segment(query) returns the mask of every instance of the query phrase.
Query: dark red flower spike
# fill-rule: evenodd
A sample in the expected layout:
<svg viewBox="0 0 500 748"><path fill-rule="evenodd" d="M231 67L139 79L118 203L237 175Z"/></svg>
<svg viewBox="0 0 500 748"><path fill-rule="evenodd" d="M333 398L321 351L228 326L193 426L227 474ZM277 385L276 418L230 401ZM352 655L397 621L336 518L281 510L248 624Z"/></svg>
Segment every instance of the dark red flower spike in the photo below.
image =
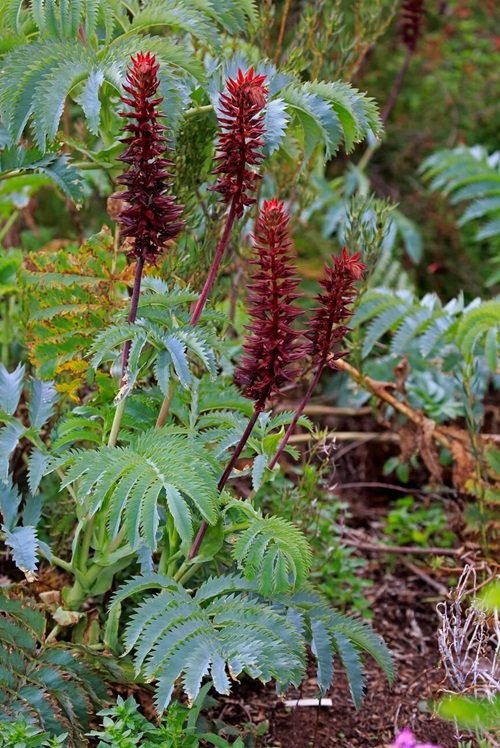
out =
<svg viewBox="0 0 500 748"><path fill-rule="evenodd" d="M175 198L166 194L171 180L168 170L172 164L163 156L168 142L164 135L165 126L160 123L159 105L163 100L158 94L159 83L158 76L159 65L153 54L139 52L127 70L126 81L123 87L126 94L120 99L130 109L120 114L129 121L123 129L128 135L121 140L127 145L119 160L128 165L126 172L118 178L117 182L126 186L125 191L113 195L126 203L117 218L121 226L121 236L132 238L132 247L128 255L137 260L132 297L128 318L129 323L135 321L139 299L143 267L145 263L154 263L168 240L173 239L184 227L180 218L183 208L175 203ZM130 347L130 340L124 344L122 360L122 373L121 386L125 384L126 370Z"/></svg>
<svg viewBox="0 0 500 748"><path fill-rule="evenodd" d="M298 297L297 289L298 283L290 252L292 245L289 232L289 218L283 204L275 200L265 201L256 226L254 244L257 256L250 262L256 269L251 280L248 300L250 323L247 327L249 333L243 347L245 352L235 374L235 381L246 396L256 401L256 407L263 409L268 397L277 392L297 376L297 361L304 357L304 348L299 340L300 334L292 326L301 309L293 303Z"/></svg>
<svg viewBox="0 0 500 748"><path fill-rule="evenodd" d="M351 315L350 307L356 296L355 282L362 277L365 267L360 261L360 253L349 255L348 250L344 247L340 256L334 258L333 265L325 268L325 277L320 282L323 290L316 298L318 305L313 313L308 332L305 336L309 339L308 352L313 360L313 365L325 364L332 350L345 336L349 329L344 323ZM337 358L344 354L337 351L332 356Z"/></svg>
<svg viewBox="0 0 500 748"><path fill-rule="evenodd" d="M118 216L122 236L131 238L134 243L129 255L144 262L154 263L168 241L178 235L184 225L180 218L183 208L175 203L175 198L166 194L172 179L168 170L173 164L163 156L168 142L164 135L166 127L161 124L159 106L163 99L158 94L159 82L157 74L160 67L154 55L148 52L137 54L127 72L124 87L126 94L120 99L130 109L120 114L129 121L123 129L129 134L121 140L128 146L118 159L128 165L128 170L116 181L126 186L126 190L115 195L127 204Z"/></svg>
<svg viewBox="0 0 500 748"><path fill-rule="evenodd" d="M306 351L312 359L313 375L310 384L269 465L270 470L276 465L304 409L312 395L327 362L331 364L346 353L336 349L349 330L345 323L351 315L351 305L356 296L355 282L362 277L365 267L360 261L360 253L349 255L347 249L343 248L341 255L334 258L333 265L325 268L325 276L321 283L323 290L317 297L317 307L313 312L306 338L308 339Z"/></svg>
<svg viewBox="0 0 500 748"><path fill-rule="evenodd" d="M250 323L247 327L248 333L244 348L245 353L235 373L235 380L246 396L255 400L253 413L218 483L218 490L222 491L237 461L268 398L279 391L283 385L293 380L298 372L297 361L304 357L304 347L300 340L301 333L293 329L292 325L301 311L294 303L299 295L297 291L298 281L291 260L291 241L289 231L289 218L282 204L275 199L264 203L257 222L254 238L256 257L251 262L256 268L250 283L249 304ZM189 553L190 560L197 555L207 529L207 522L202 522Z"/></svg>
<svg viewBox="0 0 500 748"><path fill-rule="evenodd" d="M414 53L416 49L418 41L422 31L422 27L425 11L425 5L424 0L404 0L402 5L400 19L400 35L409 52Z"/></svg>
<svg viewBox="0 0 500 748"><path fill-rule="evenodd" d="M196 324L203 310L216 278L230 235L235 219L242 216L245 207L255 203L254 193L260 176L256 170L263 158L261 148L263 144L264 128L263 112L267 99L267 89L264 85L265 75L256 75L251 67L245 74L240 68L235 79L228 78L225 90L220 96L220 104L218 119L221 130L216 159L218 165L214 171L219 177L212 190L220 192L224 202L228 204L229 208L224 229L216 250L206 281L192 315L191 324Z"/></svg>
<svg viewBox="0 0 500 748"><path fill-rule="evenodd" d="M236 217L241 217L245 206L255 204L255 199L250 193L255 193L257 182L261 177L254 168L259 165L263 158L261 151L264 133L263 109L266 103L268 90L264 85L265 75L256 75L251 67L245 75L240 68L235 79L228 78L225 91L221 94L218 120L222 131L219 136L218 153L216 157L218 165L213 174L221 175L213 189L221 193L226 203L234 202Z"/></svg>

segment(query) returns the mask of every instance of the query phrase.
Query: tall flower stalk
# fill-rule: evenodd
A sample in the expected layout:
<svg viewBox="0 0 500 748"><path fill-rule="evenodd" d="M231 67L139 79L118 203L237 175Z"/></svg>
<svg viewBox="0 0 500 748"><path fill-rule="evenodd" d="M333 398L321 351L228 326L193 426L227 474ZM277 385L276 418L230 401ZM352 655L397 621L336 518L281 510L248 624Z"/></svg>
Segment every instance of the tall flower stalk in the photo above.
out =
<svg viewBox="0 0 500 748"><path fill-rule="evenodd" d="M175 198L166 193L172 181L169 169L173 164L164 156L168 141L164 134L166 128L160 121L161 114L159 108L163 98L158 95L159 84L158 75L159 65L154 55L147 53L138 53L127 71L122 102L130 108L120 113L128 121L123 129L126 134L121 141L127 146L119 159L127 165L126 172L116 180L126 188L113 196L124 202L124 207L118 215L121 237L130 239L131 245L128 256L136 260L134 283L128 318L129 324L135 321L138 307L143 269L147 263L154 264L168 241L176 237L183 227L181 217L183 206L176 204ZM123 347L120 389L126 386L126 371L131 341L127 341ZM119 403L109 442L115 444L123 406Z"/></svg>
<svg viewBox="0 0 500 748"><path fill-rule="evenodd" d="M264 84L265 76L256 74L252 67L245 74L240 68L235 79L228 78L225 90L220 97L218 119L221 130L218 146L217 166L213 173L219 177L213 190L221 193L223 202L229 207L222 235L217 245L214 257L202 291L193 311L191 324L195 325L200 317L217 276L219 268L227 246L234 222L243 215L244 208L255 203L254 193L260 176L255 169L264 158L261 152L264 132L263 111L267 97L267 90Z"/></svg>
<svg viewBox="0 0 500 748"><path fill-rule="evenodd" d="M222 491L250 435L253 428L269 397L279 392L283 386L296 378L298 371L298 361L305 356L304 344L300 342L301 333L292 328L294 321L302 312L296 304L298 281L291 259L291 241L289 231L289 218L283 204L275 200L265 201L257 222L254 239L256 257L250 262L255 268L249 287L249 323L247 336L243 347L245 352L235 374L235 381L245 396L254 400L254 410L245 430L237 445L227 466L218 483L218 490ZM196 556L207 529L207 524L202 522L189 554L190 559Z"/></svg>
<svg viewBox="0 0 500 748"><path fill-rule="evenodd" d="M345 247L340 256L335 258L332 266L325 267L325 275L321 283L323 290L317 297L317 306L313 314L306 337L308 340L307 353L311 356L313 375L307 390L294 415L269 465L270 470L276 465L296 425L316 387L327 363L334 366L334 361L344 355L338 348L349 329L345 323L352 313L350 307L356 296L355 282L362 277L365 267L360 261L359 253L350 255Z"/></svg>

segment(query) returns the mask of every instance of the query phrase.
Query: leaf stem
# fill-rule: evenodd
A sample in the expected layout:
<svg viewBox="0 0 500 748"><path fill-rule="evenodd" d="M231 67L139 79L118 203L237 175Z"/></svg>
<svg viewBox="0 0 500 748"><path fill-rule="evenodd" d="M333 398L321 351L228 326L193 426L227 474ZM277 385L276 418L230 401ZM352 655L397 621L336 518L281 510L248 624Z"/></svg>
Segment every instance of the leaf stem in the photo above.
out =
<svg viewBox="0 0 500 748"><path fill-rule="evenodd" d="M141 283L144 264L144 258L141 254L137 261L134 279L134 283L128 320L129 324L135 322L140 295ZM127 340L124 345L122 358L121 387L125 382L126 370L131 342Z"/></svg>

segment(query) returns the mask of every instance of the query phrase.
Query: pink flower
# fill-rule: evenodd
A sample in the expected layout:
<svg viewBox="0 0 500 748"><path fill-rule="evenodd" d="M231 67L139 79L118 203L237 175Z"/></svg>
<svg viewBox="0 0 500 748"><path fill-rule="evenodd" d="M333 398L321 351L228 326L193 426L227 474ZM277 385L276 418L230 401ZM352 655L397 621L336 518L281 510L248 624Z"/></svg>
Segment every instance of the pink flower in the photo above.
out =
<svg viewBox="0 0 500 748"><path fill-rule="evenodd" d="M418 743L415 737L409 728L405 728L397 737L392 747L393 748L442 748L434 744L426 743Z"/></svg>

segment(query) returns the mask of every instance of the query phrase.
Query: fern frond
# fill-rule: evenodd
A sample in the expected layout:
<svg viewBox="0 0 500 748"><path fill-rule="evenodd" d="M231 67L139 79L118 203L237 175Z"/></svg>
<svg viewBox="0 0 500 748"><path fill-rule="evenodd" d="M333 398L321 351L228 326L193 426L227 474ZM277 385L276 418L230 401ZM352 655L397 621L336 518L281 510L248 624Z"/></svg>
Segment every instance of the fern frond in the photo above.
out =
<svg viewBox="0 0 500 748"><path fill-rule="evenodd" d="M203 595L193 598L180 586L169 579L159 594L147 597L131 617L126 630L125 641L128 649L136 648L135 663L148 679L158 681L156 704L160 712L168 705L175 682L182 674L184 687L189 697L194 699L199 691L202 678L211 674L216 690L226 694L230 686L229 672L233 678L244 672L265 682L274 677L281 683L299 683L304 671L305 663L304 646L296 630L287 619L256 598L241 592L216 597ZM139 577L134 586L128 586L127 595L133 594L142 584ZM234 577L230 577L228 584L231 589L236 586ZM112 605L126 598L119 593Z"/></svg>
<svg viewBox="0 0 500 748"><path fill-rule="evenodd" d="M134 15L129 28L136 32L155 27L166 26L178 33L190 34L199 40L211 45L217 50L219 44L219 34L209 15L202 12L200 0L196 0L198 7L193 7L193 3L189 3L184 0L150 0Z"/></svg>
<svg viewBox="0 0 500 748"><path fill-rule="evenodd" d="M359 92L348 84L339 81L333 82L314 81L303 84L290 84L281 93L293 121L299 124L303 130L305 159L308 159L317 145L321 143L325 150L325 157L329 159L335 152L343 141L347 152L369 134L379 134L381 130L381 122L375 102Z"/></svg>
<svg viewBox="0 0 500 748"><path fill-rule="evenodd" d="M196 697L205 676L211 677L217 692L227 693L230 686L229 672L233 678L244 672L265 682L274 678L280 691L300 682L305 672L305 645L310 644L319 664L318 681L322 695L329 689L333 676L333 657L338 654L346 671L354 701L357 706L363 694L362 652L370 654L382 668L389 680L393 678L394 668L392 659L381 638L367 625L328 609L321 597L307 588L292 595L278 595L269 601L259 595L251 582L234 574L210 579L201 585L194 596L170 578L152 573L136 577L115 593L109 615L114 615L125 600L134 595L144 595L148 589L155 589L155 594L145 595L132 614L126 626L125 645L128 651L135 650L134 661L137 669L149 680L157 680L156 704L160 712L168 705L176 679L182 678L184 689L191 699Z"/></svg>
<svg viewBox="0 0 500 748"><path fill-rule="evenodd" d="M465 312L459 321L456 336L456 345L467 360L471 360L476 352L477 347L486 337L486 343L488 347L488 359L494 372L498 364L497 351L500 328L500 301L492 300L482 303L477 307Z"/></svg>
<svg viewBox="0 0 500 748"><path fill-rule="evenodd" d="M26 149L22 147L10 147L0 152L0 172L2 176L28 175L33 173L42 175L48 179L75 203L80 203L83 197L82 179L80 173L72 167L66 154L54 153L48 153L44 155L37 149Z"/></svg>

